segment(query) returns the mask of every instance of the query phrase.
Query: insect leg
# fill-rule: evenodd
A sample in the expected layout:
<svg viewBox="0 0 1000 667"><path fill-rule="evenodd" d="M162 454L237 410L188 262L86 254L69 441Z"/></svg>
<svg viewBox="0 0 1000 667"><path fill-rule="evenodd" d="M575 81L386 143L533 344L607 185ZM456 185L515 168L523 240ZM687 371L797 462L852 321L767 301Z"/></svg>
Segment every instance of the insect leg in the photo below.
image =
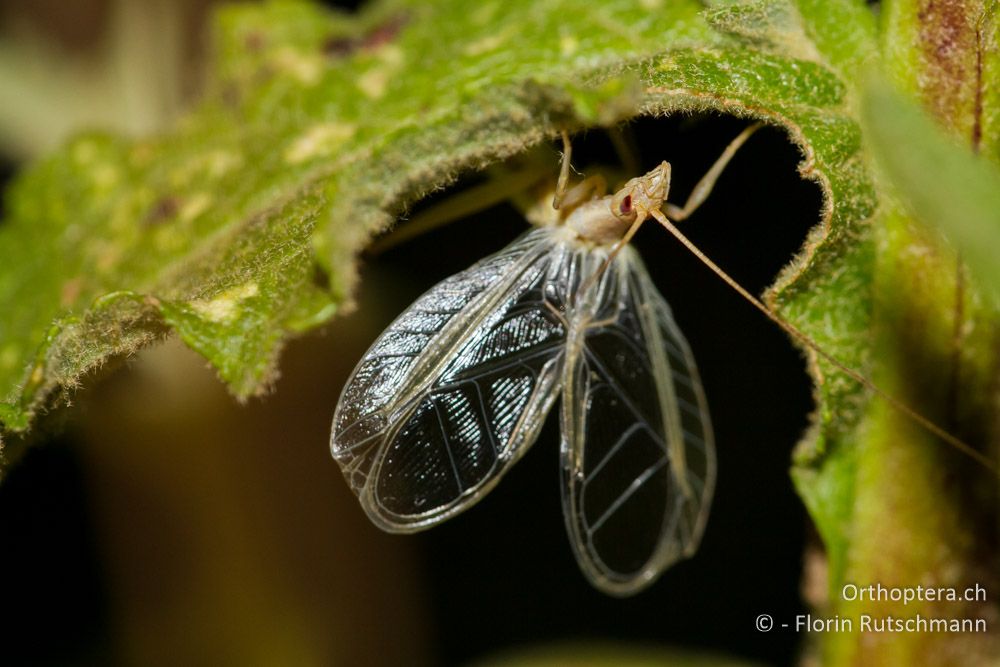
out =
<svg viewBox="0 0 1000 667"><path fill-rule="evenodd" d="M415 215L403 225L393 230L391 234L377 240L368 246L367 253L373 256L378 255L402 243L432 230L446 225L510 199L546 178L547 170L540 164L492 178L485 183L470 188L454 195L439 204L430 207Z"/></svg>
<svg viewBox="0 0 1000 667"><path fill-rule="evenodd" d="M569 327L569 323L563 313L551 303L547 300L542 303L547 309L567 331Z"/></svg>
<svg viewBox="0 0 1000 667"><path fill-rule="evenodd" d="M622 238L614 244L607 257L595 272L582 283L580 290L581 295L592 286L608 267L621 250L629 243L643 223L648 219L651 213L637 209L637 216Z"/></svg>
<svg viewBox="0 0 1000 667"><path fill-rule="evenodd" d="M554 210L572 209L592 199L601 197L606 194L607 184L605 177L600 174L591 175L570 189L569 184L572 151L571 142L567 133L564 129L561 133L564 149L561 161L560 172L552 204Z"/></svg>
<svg viewBox="0 0 1000 667"><path fill-rule="evenodd" d="M560 171L555 192L552 203L553 209L559 210L568 188L569 175L571 167L572 144L566 131L562 129L561 134L563 145L563 152L560 167Z"/></svg>
<svg viewBox="0 0 1000 667"><path fill-rule="evenodd" d="M668 203L664 203L664 211L670 219L679 222L690 216L705 200L711 192L718 178L738 150L762 124L757 122L744 129L726 148L717 160L696 185L682 208Z"/></svg>
<svg viewBox="0 0 1000 667"><path fill-rule="evenodd" d="M606 194L607 184L605 177L601 174L595 174L586 178L563 195L560 208L572 210L574 208L593 199L598 199L602 197Z"/></svg>

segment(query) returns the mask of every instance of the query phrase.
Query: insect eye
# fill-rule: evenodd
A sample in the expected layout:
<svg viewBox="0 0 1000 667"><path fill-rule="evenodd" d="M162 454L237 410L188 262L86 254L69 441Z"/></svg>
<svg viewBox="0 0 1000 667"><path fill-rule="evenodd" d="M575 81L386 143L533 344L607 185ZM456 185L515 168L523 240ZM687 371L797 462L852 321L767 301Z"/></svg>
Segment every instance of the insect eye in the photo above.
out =
<svg viewBox="0 0 1000 667"><path fill-rule="evenodd" d="M632 211L632 200L631 195L627 195L621 202L619 206L619 210L621 214L626 215L630 214Z"/></svg>

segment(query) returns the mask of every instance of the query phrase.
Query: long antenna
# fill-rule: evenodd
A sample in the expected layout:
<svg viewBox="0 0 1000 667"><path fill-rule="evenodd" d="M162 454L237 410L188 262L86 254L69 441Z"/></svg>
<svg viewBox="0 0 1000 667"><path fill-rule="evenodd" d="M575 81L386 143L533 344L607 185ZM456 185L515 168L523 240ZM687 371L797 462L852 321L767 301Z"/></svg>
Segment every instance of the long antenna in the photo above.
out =
<svg viewBox="0 0 1000 667"><path fill-rule="evenodd" d="M762 302L750 293L694 245L666 216L662 211L655 210L649 213L693 254L728 285L784 331L798 340L822 358L885 401L893 408L911 419L928 431L980 463L996 474L1000 474L994 462L978 450L951 434L898 399L881 389L866 377L839 360L821 347L802 331L773 312Z"/></svg>

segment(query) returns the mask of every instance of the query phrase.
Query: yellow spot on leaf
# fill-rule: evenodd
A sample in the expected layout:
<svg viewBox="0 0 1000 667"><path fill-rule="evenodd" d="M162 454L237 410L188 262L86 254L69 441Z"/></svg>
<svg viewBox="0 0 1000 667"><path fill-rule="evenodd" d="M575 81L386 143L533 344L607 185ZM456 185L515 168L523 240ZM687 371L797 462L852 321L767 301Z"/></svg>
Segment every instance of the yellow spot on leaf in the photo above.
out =
<svg viewBox="0 0 1000 667"><path fill-rule="evenodd" d="M212 202L212 196L204 191L193 195L185 201L180 210L178 216L181 221L185 222L189 222L195 219L207 210Z"/></svg>
<svg viewBox="0 0 1000 667"><path fill-rule="evenodd" d="M28 384L34 386L41 384L44 379L44 366L40 363L35 365L29 378Z"/></svg>
<svg viewBox="0 0 1000 667"><path fill-rule="evenodd" d="M73 157L76 162L81 165L86 165L96 159L98 151L96 145L91 141L82 141L74 146L72 152Z"/></svg>
<svg viewBox="0 0 1000 667"><path fill-rule="evenodd" d="M96 185L106 189L112 187L117 184L119 177L118 169L114 166L109 164L101 164L90 167L93 179Z"/></svg>
<svg viewBox="0 0 1000 667"><path fill-rule="evenodd" d="M0 368L7 370L13 369L17 364L19 356L19 348L14 344L9 344L0 351Z"/></svg>
<svg viewBox="0 0 1000 667"><path fill-rule="evenodd" d="M286 47L278 51L275 56L275 63L279 69L288 73L305 85L315 85L321 77L323 66L322 60L318 54L304 54L291 48Z"/></svg>
<svg viewBox="0 0 1000 667"><path fill-rule="evenodd" d="M652 11L653 10L661 9L663 5L663 0L640 0L639 5L644 9Z"/></svg>
<svg viewBox="0 0 1000 667"><path fill-rule="evenodd" d="M380 98L384 95L390 79L390 74L385 67L376 67L371 69L357 79L357 86L368 97L374 99Z"/></svg>
<svg viewBox="0 0 1000 667"><path fill-rule="evenodd" d="M358 78L356 84L363 93L373 99L379 99L384 95L393 76L398 72L405 60L405 54L399 46L394 44L386 44L378 49L376 56L382 64L374 66Z"/></svg>
<svg viewBox="0 0 1000 667"><path fill-rule="evenodd" d="M223 150L213 150L206 157L209 172L212 177L218 178L239 166L243 163L243 159L239 154Z"/></svg>
<svg viewBox="0 0 1000 667"><path fill-rule="evenodd" d="M499 7L498 2L490 2L482 5L473 12L470 17L475 24L484 25L491 22Z"/></svg>
<svg viewBox="0 0 1000 667"><path fill-rule="evenodd" d="M377 52L378 58L388 65L398 68L405 62L405 52L398 44L389 43L380 47Z"/></svg>
<svg viewBox="0 0 1000 667"><path fill-rule="evenodd" d="M499 32L472 42L465 47L464 51L467 55L476 56L484 54L498 49L502 46L512 37L515 30L515 26L507 26Z"/></svg>
<svg viewBox="0 0 1000 667"><path fill-rule="evenodd" d="M563 56L568 56L573 55L577 50L579 43L575 37L571 35L563 35L560 40L560 50Z"/></svg>
<svg viewBox="0 0 1000 667"><path fill-rule="evenodd" d="M285 160L292 164L297 164L316 157L328 154L335 150L354 134L356 130L354 124L335 122L317 124L310 128L303 134L296 138L284 153Z"/></svg>
<svg viewBox="0 0 1000 667"><path fill-rule="evenodd" d="M189 305L204 318L217 323L222 323L232 319L237 313L241 302L258 294L259 288L256 283L249 283L237 286L224 291L214 298L209 300L194 300Z"/></svg>

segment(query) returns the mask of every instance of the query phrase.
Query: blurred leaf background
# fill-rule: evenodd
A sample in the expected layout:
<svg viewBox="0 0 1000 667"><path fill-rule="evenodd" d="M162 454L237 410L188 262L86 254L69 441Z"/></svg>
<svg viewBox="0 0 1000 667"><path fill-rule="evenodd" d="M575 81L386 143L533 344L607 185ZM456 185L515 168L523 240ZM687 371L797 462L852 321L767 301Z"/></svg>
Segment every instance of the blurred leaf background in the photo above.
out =
<svg viewBox="0 0 1000 667"><path fill-rule="evenodd" d="M719 491L698 558L673 568L648 592L631 600L610 600L589 589L575 566L563 531L557 484L556 431L552 424L507 480L474 510L428 533L406 538L383 535L368 524L326 451L330 416L342 381L377 333L422 291L517 236L525 223L511 207L501 206L364 262L358 311L288 345L274 394L239 408L197 355L175 341L143 352L114 374L96 373L72 410L44 422L53 434L44 446L32 448L0 487L0 569L6 577L5 601L16 617L5 629L5 657L15 664L119 663L449 664L792 664L821 655L816 643L787 632L759 633L752 624L760 612L787 619L807 608L837 611L826 587L828 563L788 479L788 464L811 407L803 361L783 336L680 249L665 246L660 230L644 229L637 241L699 360L720 443ZM205 26L213 4L191 0L0 3L0 140L8 175L83 129L102 127L131 137L170 129L204 90L204 63L213 54ZM866 136L885 182L900 196L881 209L875 354L888 361L877 380L931 413L936 409L917 370L938 365L939 307L963 269L932 233L914 229L909 216L934 218L967 257L976 277L995 284L995 175L942 135L909 102L884 95L876 83L865 99ZM956 500L955 487L978 475L875 404L853 447L827 442L799 450L796 482L833 555L831 585L845 576L921 576L928 560L965 575L969 567L995 562L995 537L969 535L979 527L995 528L996 485L970 484ZM695 242L756 294L772 283L821 216L820 189L798 178L799 152L782 132L769 128L741 153L689 230ZM672 161L677 193L685 193L744 122L716 115L688 114L633 122L643 162ZM829 30L811 35L826 60L846 79L857 78L875 29L862 2L800 3L798 11ZM747 59L780 82L783 70L766 55L800 48L783 2L752 2L732 12L721 4L713 23L762 46ZM978 325L967 349L977 354L992 330L991 297L968 290L965 314ZM807 71L797 95L835 106L843 93L820 71ZM615 159L608 136L593 131L577 141L578 165ZM846 639L829 641L821 654L841 664L864 664L866 650ZM946 278L924 300L899 299L908 281L938 272ZM837 118L814 120L837 146L858 141L853 127ZM967 387L992 397L989 359L975 357ZM889 3L883 21L906 40L905 3ZM685 76L683 56L663 60L656 76ZM888 662L911 665L924 648L911 641ZM944 205L956 183L969 183L981 195ZM914 515L913 492L935 507L923 517ZM925 476L893 485L881 480L913 473ZM842 431L838 416L820 415L825 426ZM598 114L582 94L576 112ZM887 544L880 540L887 526L902 527ZM906 332L928 332L931 340L907 340ZM865 210L866 202L847 201L847 210ZM952 180L935 176L943 161ZM982 413L958 423L981 425ZM905 140L926 132L928 143ZM962 434L980 443L990 435Z"/></svg>

